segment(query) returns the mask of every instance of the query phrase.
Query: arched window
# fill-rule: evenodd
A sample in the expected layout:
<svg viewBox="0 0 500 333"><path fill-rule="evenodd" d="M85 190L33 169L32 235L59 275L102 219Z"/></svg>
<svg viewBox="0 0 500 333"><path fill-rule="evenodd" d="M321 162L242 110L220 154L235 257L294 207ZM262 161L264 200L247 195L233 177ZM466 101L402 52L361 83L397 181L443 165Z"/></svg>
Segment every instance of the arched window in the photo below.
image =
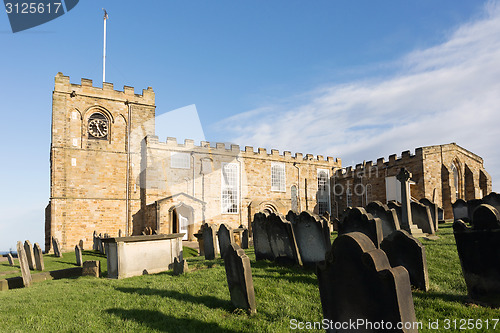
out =
<svg viewBox="0 0 500 333"><path fill-rule="evenodd" d="M325 169L318 169L317 171L318 191L317 196L318 210L318 214L321 215L326 212L330 212L330 197L329 174L329 170Z"/></svg>
<svg viewBox="0 0 500 333"><path fill-rule="evenodd" d="M371 184L367 184L366 187L366 204L369 204L372 200L372 186Z"/></svg>
<svg viewBox="0 0 500 333"><path fill-rule="evenodd" d="M346 193L346 199L347 207L352 207L352 193L351 188L347 188Z"/></svg>
<svg viewBox="0 0 500 333"><path fill-rule="evenodd" d="M455 196L455 200L459 199L460 198L459 193L460 178L458 169L455 164L456 163L452 163L450 167L450 169L453 175L454 187Z"/></svg>
<svg viewBox="0 0 500 333"><path fill-rule="evenodd" d="M298 204L297 191L297 187L294 185L292 185L291 188L291 210L294 212L298 212Z"/></svg>
<svg viewBox="0 0 500 333"><path fill-rule="evenodd" d="M88 139L106 140L108 139L109 129L109 120L101 113L97 112L92 114L89 118L88 123Z"/></svg>

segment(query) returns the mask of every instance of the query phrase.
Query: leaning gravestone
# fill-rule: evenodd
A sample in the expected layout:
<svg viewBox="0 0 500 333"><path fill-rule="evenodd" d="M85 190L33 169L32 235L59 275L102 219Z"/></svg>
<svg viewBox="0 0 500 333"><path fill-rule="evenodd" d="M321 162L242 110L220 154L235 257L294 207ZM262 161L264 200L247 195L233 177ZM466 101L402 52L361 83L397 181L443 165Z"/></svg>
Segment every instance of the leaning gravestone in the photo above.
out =
<svg viewBox="0 0 500 333"><path fill-rule="evenodd" d="M58 239L53 236L52 239L52 243L55 257L62 257L61 249L60 244L58 240Z"/></svg>
<svg viewBox="0 0 500 333"><path fill-rule="evenodd" d="M423 232L431 235L435 234L434 224L433 223L429 208L426 206L418 202L411 202L411 208L412 220L413 224L417 225Z"/></svg>
<svg viewBox="0 0 500 333"><path fill-rule="evenodd" d="M365 234L358 232L354 232L341 235L335 240L325 262L318 265L317 274L324 319L332 323L356 322L361 319L365 322L376 323L384 322L386 326L391 325L393 329L386 329L371 330L361 327L342 330L348 332L354 331L367 332L383 331L412 332L418 332L417 328L395 330L397 323L410 324L416 321L409 276L407 271L401 266L391 267L385 253L381 249L376 249L372 241ZM337 327L330 327L327 332L343 331Z"/></svg>
<svg viewBox="0 0 500 333"><path fill-rule="evenodd" d="M458 199L455 203L452 204L454 219L455 221L459 219L464 221L469 222L469 218L468 209L467 203L462 199Z"/></svg>
<svg viewBox="0 0 500 333"><path fill-rule="evenodd" d="M83 265L82 252L82 248L78 245L75 246L75 250L76 262L77 266L81 266Z"/></svg>
<svg viewBox="0 0 500 333"><path fill-rule="evenodd" d="M303 264L313 264L325 260L325 254L330 248L330 241L326 239L324 223L306 211L304 211L296 218L292 224L293 230L301 260L302 260Z"/></svg>
<svg viewBox="0 0 500 333"><path fill-rule="evenodd" d="M216 246L216 241L215 226L213 225L208 224L204 224L202 228L203 239L204 243L204 251L205 259L207 260L211 260L215 259L217 253Z"/></svg>
<svg viewBox="0 0 500 333"><path fill-rule="evenodd" d="M380 219L382 223L383 239L389 235L393 232L400 229L399 221L396 213L395 209L390 209L387 205L383 204L379 201L375 201L368 204L365 209L369 213L374 217L376 217Z"/></svg>
<svg viewBox="0 0 500 333"><path fill-rule="evenodd" d="M12 256L11 253L8 253L7 255L8 261L10 266L13 266L14 265L14 261Z"/></svg>
<svg viewBox="0 0 500 333"><path fill-rule="evenodd" d="M219 248L222 259L223 258L226 250L234 240L233 232L232 228L228 226L224 223L222 223L219 227L219 229L217 233L218 239Z"/></svg>
<svg viewBox="0 0 500 333"><path fill-rule="evenodd" d="M267 259L272 261L274 258L267 233L266 224L267 226L267 218L268 214L260 212L255 214L252 224L253 239L255 252L256 260L263 260Z"/></svg>
<svg viewBox="0 0 500 333"><path fill-rule="evenodd" d="M429 281L425 249L421 242L412 236L407 232L403 230L399 230L394 232L383 240L380 248L385 252L392 267L403 266L408 272L411 284L420 290L427 291L429 290Z"/></svg>
<svg viewBox="0 0 500 333"><path fill-rule="evenodd" d="M273 258L274 261L286 263L295 263L302 264L298 250L291 223L284 218L281 214L277 215L272 213L267 216L266 230Z"/></svg>
<svg viewBox="0 0 500 333"><path fill-rule="evenodd" d="M28 240L26 240L24 244L24 247L28 263L28 264L30 270L34 270L35 268L35 260L34 258L32 245L30 241Z"/></svg>
<svg viewBox="0 0 500 333"><path fill-rule="evenodd" d="M430 211L431 216L435 232L436 231L438 231L438 205L435 203L426 198L423 198L419 200L420 203L428 207Z"/></svg>
<svg viewBox="0 0 500 333"><path fill-rule="evenodd" d="M44 269L44 262L42 249L38 243L35 243L34 246L34 250L35 266L36 270L41 271L45 270Z"/></svg>
<svg viewBox="0 0 500 333"><path fill-rule="evenodd" d="M339 235L344 234L351 232L360 232L365 234L370 238L378 249L383 238L382 221L378 218L374 218L371 214L367 213L365 209L361 207L349 207L344 211L344 216L342 220L339 224Z"/></svg>
<svg viewBox="0 0 500 333"><path fill-rule="evenodd" d="M24 247L21 241L17 241L17 248L18 258L21 270L23 283L25 287L29 287L32 283L32 279L30 270L28 264L28 262L24 248Z"/></svg>
<svg viewBox="0 0 500 333"><path fill-rule="evenodd" d="M224 257L224 262L228 286L232 303L237 308L245 309L250 313L256 313L256 307L254 289L250 263L250 260L243 250L237 244L233 243L228 247Z"/></svg>
<svg viewBox="0 0 500 333"><path fill-rule="evenodd" d="M491 306L496 307L500 306L500 214L496 208L486 204L482 204L475 210L470 228L461 220L455 221L453 225L454 235L463 273L466 283L469 297L474 300L480 303L485 303Z"/></svg>

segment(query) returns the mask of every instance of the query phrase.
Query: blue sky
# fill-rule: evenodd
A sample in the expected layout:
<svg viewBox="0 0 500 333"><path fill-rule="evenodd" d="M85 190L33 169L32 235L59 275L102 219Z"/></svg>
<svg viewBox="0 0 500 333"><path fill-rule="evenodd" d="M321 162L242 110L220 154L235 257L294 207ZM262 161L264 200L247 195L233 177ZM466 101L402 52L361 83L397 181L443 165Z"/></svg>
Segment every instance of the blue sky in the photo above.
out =
<svg viewBox="0 0 500 333"><path fill-rule="evenodd" d="M195 104L206 140L341 157L345 166L428 145L455 142L483 157L487 168L494 180L500 178L500 160L497 156L500 72L500 4L496 1L290 1L93 1L81 1L72 11L39 27L13 34L6 14L0 14L1 110L0 136L4 158L1 166L4 188L0 203L0 251L15 247L15 241L27 239L43 244L44 210L49 198L49 165L51 102L54 78L58 71L70 76L71 83L79 83L82 77L92 79L96 86L102 85L102 6L109 12L106 77L120 91L124 85L135 86L137 94L150 85L156 91L157 115ZM195 107L188 107L189 115ZM163 138L170 134L158 133Z"/></svg>

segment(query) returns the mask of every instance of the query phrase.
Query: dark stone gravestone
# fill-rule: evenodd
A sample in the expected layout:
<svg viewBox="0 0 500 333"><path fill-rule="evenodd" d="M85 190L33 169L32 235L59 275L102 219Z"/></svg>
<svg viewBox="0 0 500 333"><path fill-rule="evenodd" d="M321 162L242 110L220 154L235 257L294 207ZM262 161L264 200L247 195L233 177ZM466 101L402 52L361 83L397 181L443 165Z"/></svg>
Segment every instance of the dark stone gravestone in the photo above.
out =
<svg viewBox="0 0 500 333"><path fill-rule="evenodd" d="M394 329L399 322L408 325L416 321L409 276L407 271L401 266L391 267L385 253L381 250L376 248L370 238L358 231L341 235L335 240L325 262L318 264L317 271L318 281L324 319L336 323L364 321L374 323L391 323ZM330 327L326 332L383 332L387 331L396 332L419 332L414 328L399 330L369 329L365 327L351 327L343 330Z"/></svg>
<svg viewBox="0 0 500 333"><path fill-rule="evenodd" d="M488 204L492 206L498 210L499 212L500 210L500 194L499 194L495 192L492 192L485 196L484 196L482 200L484 204Z"/></svg>
<svg viewBox="0 0 500 333"><path fill-rule="evenodd" d="M438 222L441 223L445 223L444 211L443 208L439 207L438 208Z"/></svg>
<svg viewBox="0 0 500 333"><path fill-rule="evenodd" d="M433 235L435 232L434 226L430 212L429 208L421 203L411 201L411 207L412 223L416 225L425 233Z"/></svg>
<svg viewBox="0 0 500 333"><path fill-rule="evenodd" d="M303 264L313 264L325 260L325 254L331 247L328 235L329 235L328 229L325 230L324 223L317 218L306 211L304 211L296 218L292 224L294 234L298 250Z"/></svg>
<svg viewBox="0 0 500 333"><path fill-rule="evenodd" d="M97 232L95 230L93 233L93 248L91 248L95 251L99 251L98 240Z"/></svg>
<svg viewBox="0 0 500 333"><path fill-rule="evenodd" d="M397 230L382 241L380 248L385 252L392 267L403 266L408 272L411 284L418 289L425 291L429 291L429 282L425 248L422 243L407 232L403 230Z"/></svg>
<svg viewBox="0 0 500 333"><path fill-rule="evenodd" d="M52 237L52 243L55 257L62 257L61 249L60 244L58 240L58 239L53 236Z"/></svg>
<svg viewBox="0 0 500 333"><path fill-rule="evenodd" d="M11 253L8 253L7 255L8 261L10 266L13 266L14 265L14 261L12 256Z"/></svg>
<svg viewBox="0 0 500 333"><path fill-rule="evenodd" d="M468 209L467 203L462 199L458 199L455 203L452 204L454 219L455 220L459 220L459 219L464 221L469 222L469 218Z"/></svg>
<svg viewBox="0 0 500 333"><path fill-rule="evenodd" d="M263 260L267 259L270 260L274 260L274 258L266 228L267 224L267 218L268 214L260 212L255 214L252 224L253 239L255 252L256 260Z"/></svg>
<svg viewBox="0 0 500 333"><path fill-rule="evenodd" d="M338 231L338 227L340 220L338 218L334 218L331 220L332 230L334 231Z"/></svg>
<svg viewBox="0 0 500 333"><path fill-rule="evenodd" d="M222 223L219 227L219 229L217 233L218 238L219 250L222 258L223 258L226 250L234 240L233 232L232 228L228 226L224 223Z"/></svg>
<svg viewBox="0 0 500 333"><path fill-rule="evenodd" d="M224 257L224 262L228 286L232 303L237 308L245 309L250 313L256 313L256 306L253 282L250 263L250 260L243 250L238 245L233 243L228 248Z"/></svg>
<svg viewBox="0 0 500 333"><path fill-rule="evenodd" d="M436 231L438 231L438 205L435 203L426 198L423 198L419 200L420 203L428 207L430 211L431 216L435 232Z"/></svg>
<svg viewBox="0 0 500 333"><path fill-rule="evenodd" d="M84 241L82 240L80 240L78 245L79 245L82 251L84 250Z"/></svg>
<svg viewBox="0 0 500 333"><path fill-rule="evenodd" d="M244 249L248 249L249 247L249 232L247 228L244 228L242 235L242 237L241 241L242 245L241 247Z"/></svg>
<svg viewBox="0 0 500 333"><path fill-rule="evenodd" d="M289 210L286 216L286 220L290 221L293 225L298 219L299 215L293 211L291 210Z"/></svg>
<svg viewBox="0 0 500 333"><path fill-rule="evenodd" d="M82 248L78 245L75 246L75 250L76 262L77 266L81 266L83 265L82 252Z"/></svg>
<svg viewBox="0 0 500 333"><path fill-rule="evenodd" d="M400 229L399 221L396 213L395 209L390 209L387 205L383 204L379 201L375 201L368 204L365 209L369 213L374 217L380 218L382 225L383 239L389 235L393 232Z"/></svg>
<svg viewBox="0 0 500 333"><path fill-rule="evenodd" d="M339 224L339 235L348 233L353 232L360 232L366 235L370 238L378 249L383 238L382 222L379 218L375 218L370 214L366 212L364 208L360 207L348 207L344 212L344 216L342 220Z"/></svg>
<svg viewBox="0 0 500 333"><path fill-rule="evenodd" d="M30 270L28 264L28 262L24 248L24 247L21 241L17 241L17 251L19 263L21 269L23 284L25 287L29 287L32 283L32 278Z"/></svg>
<svg viewBox="0 0 500 333"><path fill-rule="evenodd" d="M122 232L120 228L118 232L118 237L122 237Z"/></svg>
<svg viewBox="0 0 500 333"><path fill-rule="evenodd" d="M400 225L400 229L405 229L403 230L409 231L410 229L410 227L402 224L402 208L401 204L395 201L389 201L387 204L388 208L393 209L396 211L397 218Z"/></svg>
<svg viewBox="0 0 500 333"><path fill-rule="evenodd" d="M180 275L186 273L188 270L188 264L186 260L184 260L184 259L179 262L179 261L176 256L174 259L173 270L173 275Z"/></svg>
<svg viewBox="0 0 500 333"><path fill-rule="evenodd" d="M97 240L98 250L101 254L105 254L105 250L104 245L102 241L102 240L104 237L101 232L98 236Z"/></svg>
<svg viewBox="0 0 500 333"><path fill-rule="evenodd" d="M454 235L463 273L466 283L469 297L478 303L485 304L495 307L500 307L500 215L497 209L487 204L481 204L474 212L473 219L469 228L462 220L455 221L453 225Z"/></svg>
<svg viewBox="0 0 500 333"><path fill-rule="evenodd" d="M467 203L468 219L467 221L472 221L473 217L473 214L476 208L480 206L480 205L484 203L482 199L472 199L465 202Z"/></svg>
<svg viewBox="0 0 500 333"><path fill-rule="evenodd" d="M35 261L33 252L33 248L31 242L28 240L26 240L24 244L24 247L28 263L29 268L30 270L34 270L35 268Z"/></svg>
<svg viewBox="0 0 500 333"><path fill-rule="evenodd" d="M35 243L34 246L34 251L35 265L35 269L39 271L43 271L44 269L44 261L42 249L38 243Z"/></svg>
<svg viewBox="0 0 500 333"><path fill-rule="evenodd" d="M101 273L100 265L100 261L96 260L97 261L86 261L83 263L82 272L82 276L89 276L100 277Z"/></svg>
<svg viewBox="0 0 500 333"><path fill-rule="evenodd" d="M302 264L293 232L291 223L284 218L281 214L277 215L272 213L267 216L267 222L265 226L272 254L273 260L278 262L289 263L295 263Z"/></svg>
<svg viewBox="0 0 500 333"><path fill-rule="evenodd" d="M202 228L204 251L204 255L206 260L214 260L217 254L216 243L216 239L215 226L213 225L208 224L204 224Z"/></svg>

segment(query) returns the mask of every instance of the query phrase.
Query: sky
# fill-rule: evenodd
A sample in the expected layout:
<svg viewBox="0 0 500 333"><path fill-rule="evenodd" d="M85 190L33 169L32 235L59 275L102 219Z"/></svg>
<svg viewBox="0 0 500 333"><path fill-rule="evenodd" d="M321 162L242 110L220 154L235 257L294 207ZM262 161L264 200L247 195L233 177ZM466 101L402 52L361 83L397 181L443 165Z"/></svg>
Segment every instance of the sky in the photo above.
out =
<svg viewBox="0 0 500 333"><path fill-rule="evenodd" d="M4 188L0 197L0 252L15 248L16 240L44 243L44 210L50 195L50 160L51 96L57 71L69 76L72 83L80 83L81 78L92 79L95 86L102 86L103 8L108 11L106 78L119 91L125 85L134 86L137 94L151 85L156 93L157 116L188 117L184 130L157 125L157 133L162 141L168 136L177 136L179 141L189 138L250 146L340 157L344 167L424 146L454 142L484 158L484 166L493 178L493 189L499 192L500 157L497 151L500 96L500 1L426 0L390 1L298 1L292 0L256 1L104 1L90 0L79 2L72 10L52 21L25 31L12 33L7 14L0 14L0 77L1 104L0 141L4 158L0 166Z"/></svg>

